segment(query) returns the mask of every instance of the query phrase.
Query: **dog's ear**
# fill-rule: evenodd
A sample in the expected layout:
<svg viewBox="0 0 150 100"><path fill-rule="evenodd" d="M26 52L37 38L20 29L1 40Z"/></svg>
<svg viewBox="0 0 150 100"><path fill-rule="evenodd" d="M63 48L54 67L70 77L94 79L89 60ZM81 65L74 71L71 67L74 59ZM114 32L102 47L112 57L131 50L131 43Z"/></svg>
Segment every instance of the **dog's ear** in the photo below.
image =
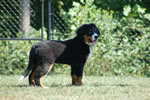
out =
<svg viewBox="0 0 150 100"><path fill-rule="evenodd" d="M77 37L82 38L83 38L83 37L85 33L86 28L87 29L89 25L87 24L83 24L82 26L78 28L77 33Z"/></svg>

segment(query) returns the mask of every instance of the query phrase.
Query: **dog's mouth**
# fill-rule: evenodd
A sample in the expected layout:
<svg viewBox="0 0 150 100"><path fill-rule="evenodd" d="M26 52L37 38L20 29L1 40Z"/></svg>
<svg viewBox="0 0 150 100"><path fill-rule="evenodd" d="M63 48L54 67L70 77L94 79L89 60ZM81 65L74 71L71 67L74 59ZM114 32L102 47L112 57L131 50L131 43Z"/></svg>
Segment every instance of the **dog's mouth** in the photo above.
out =
<svg viewBox="0 0 150 100"><path fill-rule="evenodd" d="M97 42L97 40L93 40L91 39L90 38L89 43L91 43L95 45Z"/></svg>
<svg viewBox="0 0 150 100"><path fill-rule="evenodd" d="M85 34L84 39L86 44L91 45L96 45L97 41L97 39L92 39L92 37L90 36L86 36Z"/></svg>

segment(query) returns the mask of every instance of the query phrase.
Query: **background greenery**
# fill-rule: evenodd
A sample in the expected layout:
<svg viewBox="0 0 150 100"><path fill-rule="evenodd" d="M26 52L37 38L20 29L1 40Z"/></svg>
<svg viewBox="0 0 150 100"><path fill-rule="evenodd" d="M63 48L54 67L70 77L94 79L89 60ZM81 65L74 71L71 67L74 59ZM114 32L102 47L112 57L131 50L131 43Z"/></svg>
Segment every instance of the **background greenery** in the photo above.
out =
<svg viewBox="0 0 150 100"><path fill-rule="evenodd" d="M53 39L67 39L75 36L75 32L78 27L82 24L89 23L95 23L99 28L101 35L95 48L94 47L93 55L87 63L85 67L85 74L90 75L131 75L146 76L150 76L150 17L150 7L146 5L150 3L150 2L145 0L141 2L137 0L136 2L134 1L129 2L128 0L121 2L118 0L114 0L106 2L105 0L80 0L80 2L76 2L72 0L64 2L64 0L57 0L53 2L60 14L68 24L68 30L72 30L70 33L66 32L60 32L58 37L54 34ZM29 51L31 47L36 41L0 41L0 74L19 74L23 73L28 63L28 57ZM55 73L67 74L70 73L70 68L66 65L55 65L54 70ZM41 31L33 29L31 32L31 37L38 37L36 34ZM68 2L72 2L67 4L71 6L64 6ZM58 3L58 6L55 5ZM34 27L37 29L39 28ZM52 31L55 32L55 30ZM39 25L41 24L36 24Z"/></svg>

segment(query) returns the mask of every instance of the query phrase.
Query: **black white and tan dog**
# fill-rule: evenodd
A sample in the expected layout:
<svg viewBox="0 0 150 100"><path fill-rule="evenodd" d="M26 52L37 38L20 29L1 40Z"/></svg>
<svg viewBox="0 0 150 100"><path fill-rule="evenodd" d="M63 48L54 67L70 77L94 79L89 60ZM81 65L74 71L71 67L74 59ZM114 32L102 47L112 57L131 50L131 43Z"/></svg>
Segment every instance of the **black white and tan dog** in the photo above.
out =
<svg viewBox="0 0 150 100"><path fill-rule="evenodd" d="M84 24L80 27L78 28L76 37L75 38L64 41L54 41L56 40L48 41L42 41L37 43L33 45L30 52L29 63L27 68L24 74L20 79L21 80L23 80L29 73L31 69L32 71L29 76L29 85L32 86L39 86L43 88L44 88L44 86L41 81L42 81L42 77L48 73L52 68L55 63L67 64L71 66L72 85L82 85L82 79L84 66L86 62L89 57L93 46L95 45L100 34L99 30L98 29L95 24L91 23L92 24Z"/></svg>

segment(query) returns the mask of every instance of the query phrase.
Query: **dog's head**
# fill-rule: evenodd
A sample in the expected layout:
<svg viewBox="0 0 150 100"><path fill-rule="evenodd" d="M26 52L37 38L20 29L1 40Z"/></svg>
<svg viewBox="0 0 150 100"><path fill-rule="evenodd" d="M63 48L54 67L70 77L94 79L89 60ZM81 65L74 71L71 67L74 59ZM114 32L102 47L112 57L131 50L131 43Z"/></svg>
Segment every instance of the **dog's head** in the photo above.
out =
<svg viewBox="0 0 150 100"><path fill-rule="evenodd" d="M80 27L77 31L77 37L83 40L84 40L85 43L89 45L95 45L100 34L100 33L98 29L95 24L91 23L92 24L85 24Z"/></svg>

